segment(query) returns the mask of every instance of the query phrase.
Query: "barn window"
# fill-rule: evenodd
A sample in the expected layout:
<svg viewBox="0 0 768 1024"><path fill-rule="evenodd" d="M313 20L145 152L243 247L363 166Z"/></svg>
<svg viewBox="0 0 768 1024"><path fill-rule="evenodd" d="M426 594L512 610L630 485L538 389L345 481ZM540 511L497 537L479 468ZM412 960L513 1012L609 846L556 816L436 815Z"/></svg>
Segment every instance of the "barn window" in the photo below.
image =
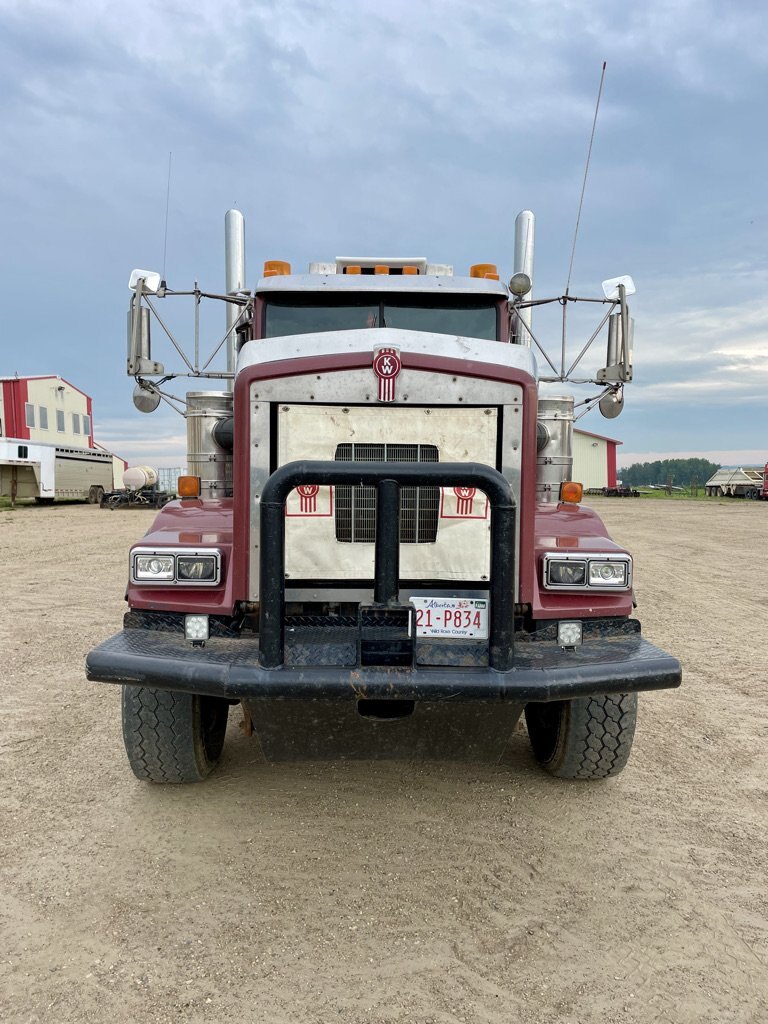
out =
<svg viewBox="0 0 768 1024"><path fill-rule="evenodd" d="M80 418L79 414L73 413L72 416L72 429L75 434L80 434Z"/></svg>
<svg viewBox="0 0 768 1024"><path fill-rule="evenodd" d="M56 423L57 431L61 433L65 433L65 416L63 410L56 410Z"/></svg>
<svg viewBox="0 0 768 1024"><path fill-rule="evenodd" d="M38 410L39 416L39 424L41 429L48 430L48 414L47 407L40 406Z"/></svg>
<svg viewBox="0 0 768 1024"><path fill-rule="evenodd" d="M35 412L34 405L30 403L25 403L25 414L26 426L29 428L35 428L36 425L35 420Z"/></svg>
<svg viewBox="0 0 768 1024"><path fill-rule="evenodd" d="M91 431L91 426L90 417L84 414L82 417L83 435L90 435Z"/></svg>

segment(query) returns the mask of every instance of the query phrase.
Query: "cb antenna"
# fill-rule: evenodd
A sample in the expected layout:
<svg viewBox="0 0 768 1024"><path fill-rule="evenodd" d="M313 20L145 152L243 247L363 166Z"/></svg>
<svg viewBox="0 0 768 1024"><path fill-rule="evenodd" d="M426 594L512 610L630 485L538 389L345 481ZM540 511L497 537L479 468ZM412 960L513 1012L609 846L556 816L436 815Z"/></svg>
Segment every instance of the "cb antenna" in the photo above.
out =
<svg viewBox="0 0 768 1024"><path fill-rule="evenodd" d="M171 180L171 171L172 151L169 151L167 182L166 199L165 220L164 235L163 258L162 281L164 285L166 279L166 266L167 246L169 211L170 186Z"/></svg>
<svg viewBox="0 0 768 1024"><path fill-rule="evenodd" d="M587 180L596 128L598 114L605 76L607 62L603 61L602 69L596 103L589 144L583 180L577 215L565 293L568 297L577 240Z"/></svg>

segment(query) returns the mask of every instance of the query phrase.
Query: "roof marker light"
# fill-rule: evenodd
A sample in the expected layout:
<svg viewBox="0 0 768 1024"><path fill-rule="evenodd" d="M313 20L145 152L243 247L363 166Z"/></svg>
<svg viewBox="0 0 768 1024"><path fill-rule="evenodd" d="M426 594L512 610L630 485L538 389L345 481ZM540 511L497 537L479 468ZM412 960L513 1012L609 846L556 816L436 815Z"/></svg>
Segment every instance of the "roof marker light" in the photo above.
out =
<svg viewBox="0 0 768 1024"><path fill-rule="evenodd" d="M417 267L413 266L404 266L402 269L402 275L418 275L419 271Z"/></svg>
<svg viewBox="0 0 768 1024"><path fill-rule="evenodd" d="M499 278L496 264L482 263L470 266L470 277L474 278L491 279L498 280Z"/></svg>
<svg viewBox="0 0 768 1024"><path fill-rule="evenodd" d="M353 266L347 266L344 270L345 274L350 274L357 275L361 274L361 267L357 265Z"/></svg>
<svg viewBox="0 0 768 1024"><path fill-rule="evenodd" d="M380 274L385 275L389 274L389 266L385 265L375 265L374 269L374 273L378 275Z"/></svg>
<svg viewBox="0 0 768 1024"><path fill-rule="evenodd" d="M268 260L264 262L264 277L281 276L291 275L291 265L289 262L280 260Z"/></svg>

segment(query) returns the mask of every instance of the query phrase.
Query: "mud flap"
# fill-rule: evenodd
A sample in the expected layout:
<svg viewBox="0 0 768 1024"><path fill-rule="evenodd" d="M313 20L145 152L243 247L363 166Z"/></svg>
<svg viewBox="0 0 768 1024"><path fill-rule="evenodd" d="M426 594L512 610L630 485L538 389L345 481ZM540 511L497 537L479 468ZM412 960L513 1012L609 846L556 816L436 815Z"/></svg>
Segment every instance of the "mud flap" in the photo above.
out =
<svg viewBox="0 0 768 1024"><path fill-rule="evenodd" d="M256 700L247 702L255 733L267 760L277 762L311 760L375 759L380 760L453 760L493 763L501 758L525 705L511 702L476 702L387 700L323 701Z"/></svg>

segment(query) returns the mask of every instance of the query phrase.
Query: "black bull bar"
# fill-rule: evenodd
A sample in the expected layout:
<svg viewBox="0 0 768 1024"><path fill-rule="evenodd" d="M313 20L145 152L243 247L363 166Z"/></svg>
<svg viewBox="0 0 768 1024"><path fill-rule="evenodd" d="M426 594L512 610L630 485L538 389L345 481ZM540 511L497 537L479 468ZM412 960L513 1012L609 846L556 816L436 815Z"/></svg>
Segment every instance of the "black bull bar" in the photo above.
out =
<svg viewBox="0 0 768 1024"><path fill-rule="evenodd" d="M680 686L681 670L678 660L644 640L635 621L624 623L635 628L597 635L572 650L563 650L554 639L522 639L514 646L514 603L516 504L508 481L497 471L481 464L301 461L282 466L269 477L260 496L260 636L211 637L203 648L192 646L183 634L129 626L91 651L86 660L87 678L103 682L154 687L247 701L336 701L377 698L440 702L489 701L528 703ZM403 609L399 604L399 562L400 486L475 487L485 493L491 506L491 554L488 664L468 664L459 657L438 665L327 664L322 660L293 664L285 663L285 502L293 489L305 485L372 485L378 492L375 543L374 609Z"/></svg>
<svg viewBox="0 0 768 1024"><path fill-rule="evenodd" d="M514 627L514 587L516 504L509 482L495 469L476 463L422 463L299 461L284 465L272 474L263 489L260 501L260 599L259 662L262 668L277 669L284 664L285 547L285 504L290 492L303 485L334 486L344 485L377 487L375 537L374 604L393 607L399 604L400 486L440 486L477 488L485 493L491 506L491 558L490 575L489 666L498 671L507 671L513 663Z"/></svg>

